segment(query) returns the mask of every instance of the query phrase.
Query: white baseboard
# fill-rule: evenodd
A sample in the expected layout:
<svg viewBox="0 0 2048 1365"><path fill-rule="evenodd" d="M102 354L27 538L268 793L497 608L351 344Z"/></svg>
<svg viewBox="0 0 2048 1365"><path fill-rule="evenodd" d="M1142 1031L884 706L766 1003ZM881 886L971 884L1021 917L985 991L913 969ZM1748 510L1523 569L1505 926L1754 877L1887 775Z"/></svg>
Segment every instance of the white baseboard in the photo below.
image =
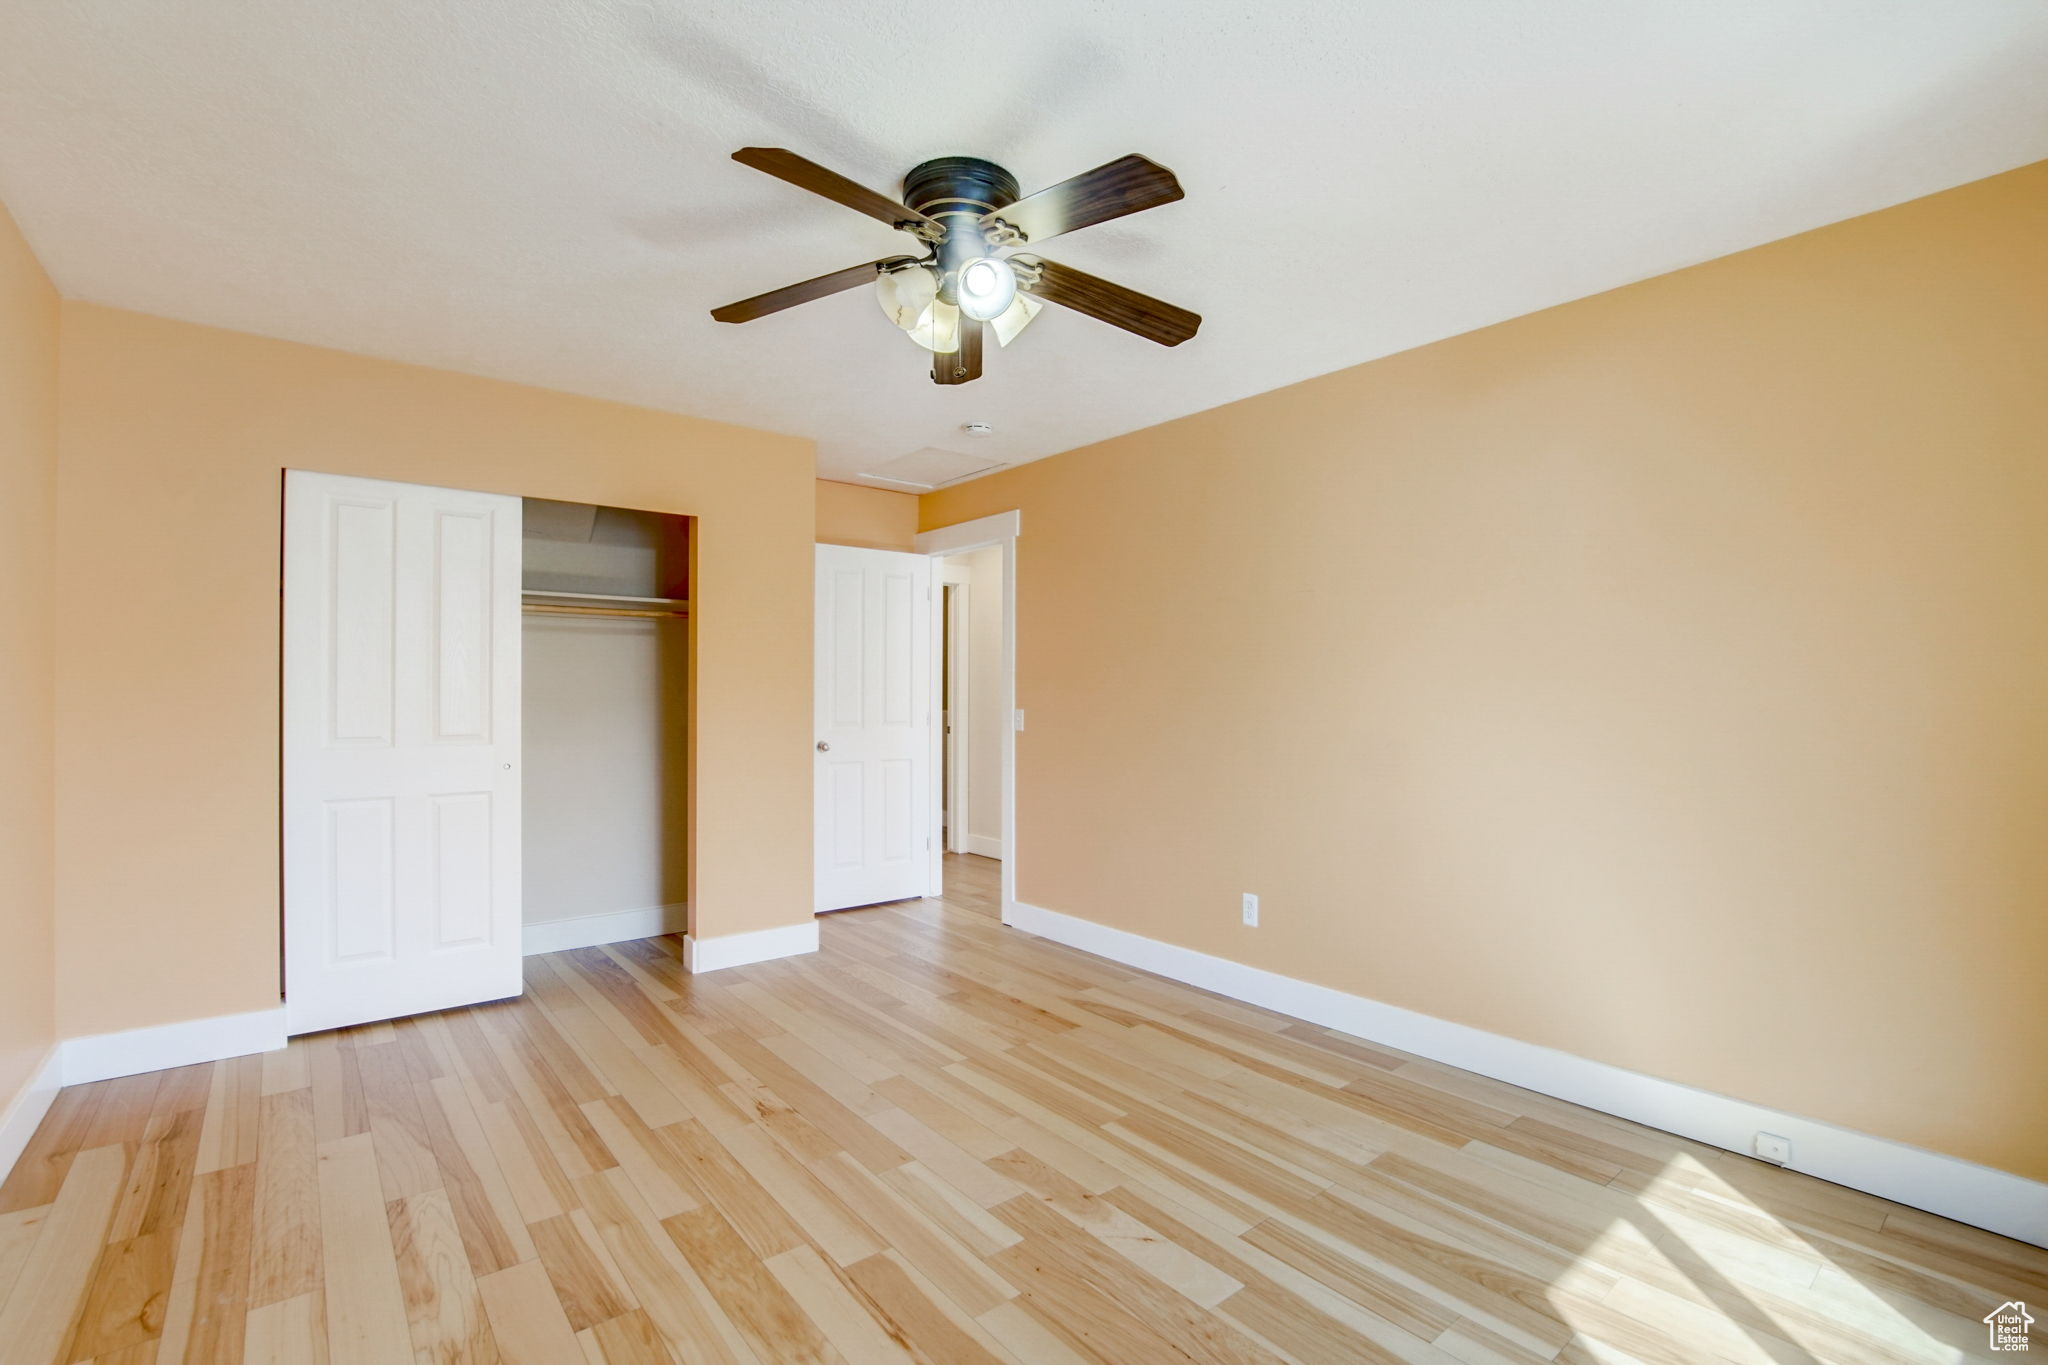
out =
<svg viewBox="0 0 2048 1365"><path fill-rule="evenodd" d="M62 1084L61 1045L53 1045L23 1088L0 1108L0 1182L4 1182L50 1108Z"/></svg>
<svg viewBox="0 0 2048 1365"><path fill-rule="evenodd" d="M1948 1156L1455 1023L1019 902L1005 916L1005 923L1084 951L1232 998L1745 1155L1759 1130L1787 1137L1793 1146L1790 1169L2048 1248L2048 1184Z"/></svg>
<svg viewBox="0 0 2048 1365"><path fill-rule="evenodd" d="M281 1007L247 1013L198 1019L166 1025L66 1040L60 1048L62 1083L67 1086L280 1049L286 1047L285 1010Z"/></svg>
<svg viewBox="0 0 2048 1365"><path fill-rule="evenodd" d="M523 954L527 956L685 932L687 928L687 904L678 903L646 908L581 916L558 920L528 923L523 928Z"/></svg>
<svg viewBox="0 0 2048 1365"><path fill-rule="evenodd" d="M1004 857L1003 843L999 837L966 833L963 838L963 852L998 860Z"/></svg>
<svg viewBox="0 0 2048 1365"><path fill-rule="evenodd" d="M684 940L686 971L699 973L814 952L819 949L819 928L814 919L805 923L701 939L687 935Z"/></svg>

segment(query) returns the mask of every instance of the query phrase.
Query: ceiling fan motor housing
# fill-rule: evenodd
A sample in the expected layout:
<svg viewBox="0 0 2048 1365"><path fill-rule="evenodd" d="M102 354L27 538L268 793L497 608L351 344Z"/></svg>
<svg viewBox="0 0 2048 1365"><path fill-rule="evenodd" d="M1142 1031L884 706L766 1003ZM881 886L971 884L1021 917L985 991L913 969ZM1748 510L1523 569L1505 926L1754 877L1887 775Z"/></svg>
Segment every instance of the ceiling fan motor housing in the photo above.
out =
<svg viewBox="0 0 2048 1365"><path fill-rule="evenodd" d="M973 157L944 157L927 161L912 169L903 179L904 204L946 225L946 238L934 247L943 280L941 295L951 302L953 284L961 265L990 252L979 220L986 214L1015 202L1019 196L1019 183L1004 167Z"/></svg>

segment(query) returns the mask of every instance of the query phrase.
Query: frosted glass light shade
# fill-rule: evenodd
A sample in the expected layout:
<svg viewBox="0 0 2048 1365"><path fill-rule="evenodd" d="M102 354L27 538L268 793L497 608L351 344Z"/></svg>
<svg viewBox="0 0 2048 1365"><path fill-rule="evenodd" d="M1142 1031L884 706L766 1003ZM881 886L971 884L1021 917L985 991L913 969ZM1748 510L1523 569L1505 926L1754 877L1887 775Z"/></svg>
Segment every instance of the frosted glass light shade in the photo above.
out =
<svg viewBox="0 0 2048 1365"><path fill-rule="evenodd" d="M935 272L926 267L913 267L882 273L877 280L877 299L883 311L895 325L907 331L916 327L924 313L935 301L939 283Z"/></svg>
<svg viewBox="0 0 2048 1365"><path fill-rule="evenodd" d="M908 332L912 340L924 347L938 353L951 353L958 350L960 310L942 301L934 301L923 312Z"/></svg>
<svg viewBox="0 0 2048 1365"><path fill-rule="evenodd" d="M1041 310L1044 306L1041 301L1029 295L1019 293L1003 312L990 321L990 326L995 334L998 344L1006 347Z"/></svg>

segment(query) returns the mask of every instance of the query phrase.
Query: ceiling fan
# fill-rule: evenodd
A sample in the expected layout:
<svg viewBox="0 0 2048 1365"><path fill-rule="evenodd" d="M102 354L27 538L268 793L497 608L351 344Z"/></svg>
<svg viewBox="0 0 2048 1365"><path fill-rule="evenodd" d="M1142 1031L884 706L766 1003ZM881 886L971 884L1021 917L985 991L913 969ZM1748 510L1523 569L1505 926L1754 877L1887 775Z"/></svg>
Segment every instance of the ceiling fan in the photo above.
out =
<svg viewBox="0 0 2048 1365"><path fill-rule="evenodd" d="M1164 345L1175 346L1195 335L1201 319L1192 312L1019 249L1064 233L1178 200L1184 195L1172 171L1133 154L1020 199L1016 177L996 164L972 157L944 157L918 164L905 178L900 203L785 149L749 147L734 153L732 159L906 231L929 249L924 256L889 256L781 288L712 310L715 320L738 324L874 281L884 313L933 355L932 378L941 385L965 383L981 376L984 324L1007 346L1047 301L1070 308Z"/></svg>

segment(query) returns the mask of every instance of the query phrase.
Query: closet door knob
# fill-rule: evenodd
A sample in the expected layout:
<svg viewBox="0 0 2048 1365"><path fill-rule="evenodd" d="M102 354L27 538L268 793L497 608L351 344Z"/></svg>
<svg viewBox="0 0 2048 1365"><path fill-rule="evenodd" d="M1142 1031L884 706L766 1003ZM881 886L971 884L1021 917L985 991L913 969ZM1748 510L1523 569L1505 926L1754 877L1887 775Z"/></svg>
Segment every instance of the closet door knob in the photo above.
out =
<svg viewBox="0 0 2048 1365"><path fill-rule="evenodd" d="M819 741L816 745L817 752L829 752L830 748L829 742L823 741Z"/></svg>

